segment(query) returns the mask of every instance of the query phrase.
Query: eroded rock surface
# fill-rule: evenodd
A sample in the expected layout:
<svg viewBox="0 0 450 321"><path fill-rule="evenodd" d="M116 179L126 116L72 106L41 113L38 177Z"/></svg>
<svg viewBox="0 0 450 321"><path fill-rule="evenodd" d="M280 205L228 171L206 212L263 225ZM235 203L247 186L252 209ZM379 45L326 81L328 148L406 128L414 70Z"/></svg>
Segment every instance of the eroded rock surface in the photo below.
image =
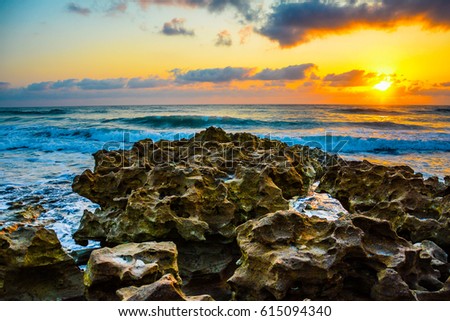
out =
<svg viewBox="0 0 450 321"><path fill-rule="evenodd" d="M130 151L100 151L93 155L96 162L94 172L87 170L81 175L76 177L73 184L73 190L102 206L95 213L85 212L79 228L74 237L80 243L92 239L114 244L178 238L188 241L203 241L210 237L218 237L227 242L235 239L235 227L249 219L280 210L287 210L289 206L288 199L297 195L306 195L311 184L323 174L325 168L338 159L321 151L299 146L290 147L281 142L258 138L247 133L227 134L223 130L212 127L188 140L154 142L150 140L139 141Z"/></svg>
<svg viewBox="0 0 450 321"><path fill-rule="evenodd" d="M147 242L143 243L132 243L119 245L113 248L107 247L93 251L88 262L86 270L84 274L84 283L88 290L88 299L115 299L115 293L117 289L129 286L136 286L150 284L156 281L166 274L171 274L177 281L181 281L178 272L177 257L178 253L175 244L171 242Z"/></svg>
<svg viewBox="0 0 450 321"><path fill-rule="evenodd" d="M256 137L247 133L229 134L220 129L211 127L189 139L154 142L148 139L138 142L129 151L100 151L96 153L94 171L88 170L74 179L73 190L101 206L93 213L86 210L74 238L81 244L91 240L98 240L109 246L125 243L122 248L102 249L101 260L94 250L85 280L89 299L158 300L189 300L191 296L207 293L216 299L231 300L233 289L236 299L253 300L279 299L348 300L446 300L449 296L450 271L447 256L450 249L450 211L449 178L444 184L436 178L425 179L407 166L389 167L363 162L348 162L319 150ZM173 269L169 271L141 258L139 244L164 244L151 242L174 241L180 253L177 263L176 249L165 254ZM313 194L311 187L320 180L319 188ZM290 205L298 211L289 211ZM184 282L179 279L178 268Z"/></svg>
<svg viewBox="0 0 450 321"><path fill-rule="evenodd" d="M209 295L193 296L186 296L182 291L178 281L172 274L166 274L158 280L151 284L138 287L133 287L135 286L119 289L116 293L120 300L125 301L214 301Z"/></svg>
<svg viewBox="0 0 450 321"><path fill-rule="evenodd" d="M302 300L306 299L319 300L367 299L384 300L412 300L417 298L416 292L438 295L439 291L445 291L445 280L436 266L442 264L449 268L446 259L437 247L432 247L437 254L433 257L429 254L430 250L412 244L395 233L387 221L360 216L355 216L351 219L328 220L309 216L293 211L281 211L246 222L238 228L237 240L242 252L241 264L229 281L236 293L237 299L250 300Z"/></svg>
<svg viewBox="0 0 450 321"><path fill-rule="evenodd" d="M0 231L0 299L11 300L57 300L82 299L84 292L82 277L82 273L76 265L73 259L63 250L55 232L38 226L28 227L19 225L18 229Z"/></svg>
<svg viewBox="0 0 450 321"><path fill-rule="evenodd" d="M355 162L341 163L337 166L329 167L327 172L322 178L318 191L327 192L339 200L350 213L388 220L398 233L412 242L419 242L423 240L431 240L448 251L450 247L450 196L448 188L436 178L424 180L421 174L415 174L413 170L406 166L389 167L380 165L375 165L363 160L363 162Z"/></svg>

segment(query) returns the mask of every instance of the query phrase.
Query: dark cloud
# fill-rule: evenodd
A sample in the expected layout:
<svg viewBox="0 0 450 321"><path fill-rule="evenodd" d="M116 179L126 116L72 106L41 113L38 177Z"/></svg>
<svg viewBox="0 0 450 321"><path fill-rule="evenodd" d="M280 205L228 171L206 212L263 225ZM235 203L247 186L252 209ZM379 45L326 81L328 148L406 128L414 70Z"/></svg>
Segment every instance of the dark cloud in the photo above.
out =
<svg viewBox="0 0 450 321"><path fill-rule="evenodd" d="M441 83L440 86L445 87L450 87L450 82L443 82L445 83Z"/></svg>
<svg viewBox="0 0 450 321"><path fill-rule="evenodd" d="M302 80L306 78L306 72L309 71L317 67L315 65L310 63L311 64L305 64L289 66L284 68L278 69L265 69L260 72L256 74L251 78L261 80Z"/></svg>
<svg viewBox="0 0 450 321"><path fill-rule="evenodd" d="M232 38L230 32L227 30L223 30L217 34L217 38L215 44L217 46L232 46Z"/></svg>
<svg viewBox="0 0 450 321"><path fill-rule="evenodd" d="M10 85L10 83L8 82L0 82L0 90L5 90L9 89Z"/></svg>
<svg viewBox="0 0 450 321"><path fill-rule="evenodd" d="M66 7L69 12L85 16L88 16L91 12L92 11L88 8L82 7L79 5L75 3L72 2L68 4L67 5Z"/></svg>
<svg viewBox="0 0 450 321"><path fill-rule="evenodd" d="M27 90L32 91L45 91L51 88L53 82L48 81L46 82L42 82L29 84L26 88Z"/></svg>
<svg viewBox="0 0 450 321"><path fill-rule="evenodd" d="M120 89L125 87L127 79L125 78L106 79L98 80L90 79L86 78L78 82L77 85L80 89L85 90L107 90Z"/></svg>
<svg viewBox="0 0 450 321"><path fill-rule="evenodd" d="M193 30L189 30L184 27L184 25L185 19L179 18L175 18L168 22L164 23L163 27L161 31L164 34L170 36L176 35L193 36L195 34Z"/></svg>
<svg viewBox="0 0 450 321"><path fill-rule="evenodd" d="M50 88L53 89L64 89L73 88L77 86L77 80L75 79L68 79L66 80L60 80L55 82L51 84Z"/></svg>
<svg viewBox="0 0 450 321"><path fill-rule="evenodd" d="M301 2L283 2L273 7L273 11L269 15L264 25L259 29L260 33L277 42L283 47L288 47L308 42L315 38L330 34L340 33L357 28L392 28L402 23L420 23L429 27L450 27L450 1L446 0L380 0L375 3L367 1L348 1L342 5L342 1L329 0L309 0Z"/></svg>
<svg viewBox="0 0 450 321"><path fill-rule="evenodd" d="M175 74L177 82L186 83L207 82L216 83L229 82L235 80L243 80L248 79L248 75L251 69L245 68L241 68L225 67L227 68L203 69L193 70L183 73L178 70L171 71Z"/></svg>
<svg viewBox="0 0 450 321"><path fill-rule="evenodd" d="M211 12L221 12L227 8L227 7L234 8L243 15L245 19L249 20L253 20L257 15L260 9L252 7L252 1L246 0L139 0L139 3L142 8L145 9L152 5L177 6L181 6L193 8L207 8Z"/></svg>
<svg viewBox="0 0 450 321"><path fill-rule="evenodd" d="M329 86L336 87L352 87L365 86L371 84L369 83L378 77L375 73L367 73L363 70L354 70L340 74L329 74L325 76L323 80L328 83Z"/></svg>
<svg viewBox="0 0 450 321"><path fill-rule="evenodd" d="M156 77L152 78L150 77L146 79L138 78L133 78L128 81L127 87L130 88L134 89L153 88L160 87L164 86L168 84L168 80L162 79Z"/></svg>

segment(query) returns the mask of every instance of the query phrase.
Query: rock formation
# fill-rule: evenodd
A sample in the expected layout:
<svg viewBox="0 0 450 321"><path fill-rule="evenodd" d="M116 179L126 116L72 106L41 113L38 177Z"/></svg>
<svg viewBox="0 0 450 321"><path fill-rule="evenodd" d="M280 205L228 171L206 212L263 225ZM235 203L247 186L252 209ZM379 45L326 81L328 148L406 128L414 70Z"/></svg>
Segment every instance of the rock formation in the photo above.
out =
<svg viewBox="0 0 450 321"><path fill-rule="evenodd" d="M95 154L95 171L86 170L82 175L76 177L73 184L73 190L102 206L94 213L86 211L82 219L80 227L74 237L80 243L93 239L115 244L180 238L187 241L203 241L209 237L221 238L225 243L235 239L235 227L249 219L279 210L288 209L288 199L296 195L305 195L313 181L320 177L324 167L337 160L320 151L298 146L290 147L280 142L257 138L249 134L226 134L223 130L212 127L188 140L153 142L149 140L139 141L130 151L100 151Z"/></svg>
<svg viewBox="0 0 450 321"><path fill-rule="evenodd" d="M89 299L115 299L115 293L118 289L129 286L144 285L153 283L168 273L172 275L176 281L181 281L178 274L177 257L177 250L175 244L171 242L146 242L144 243L134 243L124 244L111 248L107 247L93 251L88 262L84 277L84 283L87 288L87 294Z"/></svg>
<svg viewBox="0 0 450 321"><path fill-rule="evenodd" d="M450 250L450 195L447 187L435 178L424 180L421 174L415 174L413 170L406 166L389 167L380 165L374 165L366 161L361 162L341 162L337 165L329 168L322 178L318 191L327 192L339 200L350 213L388 220L400 235L413 242L419 242L423 240L431 240L445 249Z"/></svg>
<svg viewBox="0 0 450 321"><path fill-rule="evenodd" d="M407 166L389 167L363 162L348 162L319 150L258 137L247 133L230 134L212 126L189 139L154 142L148 139L135 143L132 149L123 151L100 151L94 154L95 166L94 171L87 170L74 180L73 190L101 206L93 213L86 210L74 238L80 245L91 239L101 241L103 246L120 246L93 251L85 278L88 299L159 300L187 300L206 292L216 299L231 299L233 289L236 299L253 300L279 299L348 300L448 300L450 289L448 255L450 248L450 192L448 178L445 185L435 178L425 179ZM172 268L163 268L158 261L161 254ZM315 194L311 190L319 180L320 184Z"/></svg>
<svg viewBox="0 0 450 321"><path fill-rule="evenodd" d="M128 287L117 290L117 296L123 301L214 301L209 295L195 296L187 296L183 293L177 280L172 274L166 274L158 280L151 284L138 287Z"/></svg>
<svg viewBox="0 0 450 321"><path fill-rule="evenodd" d="M0 299L11 300L58 300L79 299L83 297L84 289L82 282L82 273L76 265L74 261L63 249L54 231L39 227L18 226L17 229L6 230L0 231Z"/></svg>
<svg viewBox="0 0 450 321"><path fill-rule="evenodd" d="M328 220L309 216L293 211L279 211L245 223L238 228L237 240L242 252L242 256L239 267L229 281L236 293L236 298L242 300L354 300L358 299L393 300L412 300L417 298L417 293L431 293L435 295L444 289L446 279L436 267L443 265L448 272L447 259L437 246L414 246L394 232L387 221L360 216L355 216L351 219ZM430 249L436 253L433 257L430 253Z"/></svg>

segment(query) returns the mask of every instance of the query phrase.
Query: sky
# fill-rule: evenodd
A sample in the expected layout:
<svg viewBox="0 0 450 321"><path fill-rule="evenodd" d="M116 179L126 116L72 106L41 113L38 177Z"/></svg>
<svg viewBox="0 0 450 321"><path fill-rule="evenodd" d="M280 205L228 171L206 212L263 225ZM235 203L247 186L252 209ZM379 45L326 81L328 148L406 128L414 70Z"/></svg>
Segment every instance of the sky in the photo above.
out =
<svg viewBox="0 0 450 321"><path fill-rule="evenodd" d="M0 0L0 107L33 106L180 104L330 104L387 105L450 104L450 0L311 0L289 1L261 0L60 0Z"/></svg>

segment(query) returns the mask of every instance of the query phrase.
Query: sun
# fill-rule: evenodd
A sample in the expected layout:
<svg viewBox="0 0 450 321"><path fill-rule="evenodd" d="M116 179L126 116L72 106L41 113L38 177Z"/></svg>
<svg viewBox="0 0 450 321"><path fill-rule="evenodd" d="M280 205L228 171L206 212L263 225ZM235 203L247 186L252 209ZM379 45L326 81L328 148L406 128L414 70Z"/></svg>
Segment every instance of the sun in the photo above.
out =
<svg viewBox="0 0 450 321"><path fill-rule="evenodd" d="M374 88L380 91L385 91L389 89L391 87L392 83L392 82L384 80L385 81L382 81L374 86Z"/></svg>

